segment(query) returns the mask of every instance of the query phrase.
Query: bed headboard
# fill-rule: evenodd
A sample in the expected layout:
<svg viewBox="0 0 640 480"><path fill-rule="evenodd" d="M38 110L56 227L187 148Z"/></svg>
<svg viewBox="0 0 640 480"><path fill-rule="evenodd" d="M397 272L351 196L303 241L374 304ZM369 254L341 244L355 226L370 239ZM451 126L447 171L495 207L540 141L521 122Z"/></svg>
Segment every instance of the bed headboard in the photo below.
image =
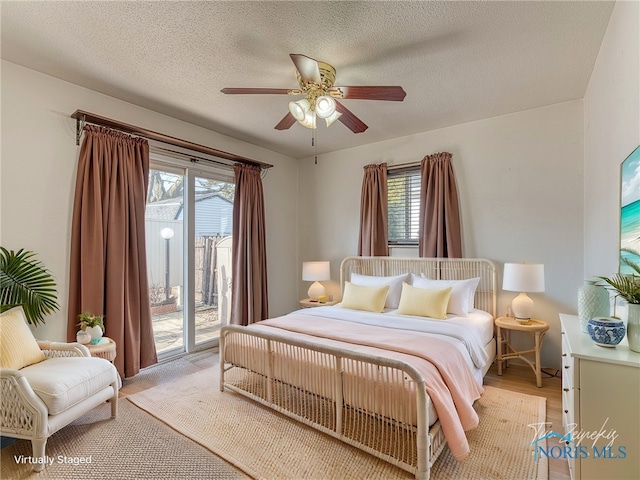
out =
<svg viewBox="0 0 640 480"><path fill-rule="evenodd" d="M452 279L459 280L480 277L480 281L475 296L475 307L486 311L497 317L497 288L496 265L491 261L486 259L472 258L416 258L394 257L347 257L342 261L340 271L341 288L344 289L344 285L351 277L352 273L377 276L391 276L406 273L422 274L431 279Z"/></svg>

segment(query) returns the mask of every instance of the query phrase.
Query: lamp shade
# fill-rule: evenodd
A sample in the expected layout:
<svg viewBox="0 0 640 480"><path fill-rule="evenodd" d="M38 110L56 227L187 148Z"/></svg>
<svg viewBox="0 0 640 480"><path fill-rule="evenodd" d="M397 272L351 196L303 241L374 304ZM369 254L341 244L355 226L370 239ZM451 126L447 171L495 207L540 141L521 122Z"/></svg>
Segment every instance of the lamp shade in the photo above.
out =
<svg viewBox="0 0 640 480"><path fill-rule="evenodd" d="M503 275L503 290L521 292L542 292L545 290L544 275L544 264L505 263Z"/></svg>
<svg viewBox="0 0 640 480"><path fill-rule="evenodd" d="M330 280L330 261L314 261L312 262L303 262L302 279L304 281L323 281Z"/></svg>
<svg viewBox="0 0 640 480"><path fill-rule="evenodd" d="M316 116L313 111L309 111L305 113L305 115L304 119L299 121L300 124L305 127L311 129L315 129L316 127Z"/></svg>
<svg viewBox="0 0 640 480"><path fill-rule="evenodd" d="M328 127L338 119L338 118L343 114L337 111L334 111L333 114L332 114L326 118L325 117L325 121L327 126Z"/></svg>
<svg viewBox="0 0 640 480"><path fill-rule="evenodd" d="M301 122L305 120L305 116L310 112L310 107L309 103L306 99L302 99L295 102L289 102L289 111L297 121Z"/></svg>
<svg viewBox="0 0 640 480"><path fill-rule="evenodd" d="M336 101L331 97L326 95L318 98L316 105L316 114L321 118L327 118L335 112L336 108Z"/></svg>

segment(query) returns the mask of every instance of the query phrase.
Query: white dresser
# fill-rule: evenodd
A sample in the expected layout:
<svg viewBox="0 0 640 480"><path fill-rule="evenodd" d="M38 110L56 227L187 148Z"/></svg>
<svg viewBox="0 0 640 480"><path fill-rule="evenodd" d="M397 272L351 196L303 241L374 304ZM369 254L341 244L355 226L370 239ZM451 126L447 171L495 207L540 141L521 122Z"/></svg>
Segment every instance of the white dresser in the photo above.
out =
<svg viewBox="0 0 640 480"><path fill-rule="evenodd" d="M572 479L598 479L640 479L640 354L629 350L626 338L615 348L597 347L587 334L580 331L578 316L561 314L562 352L563 423L564 435L572 431L572 440L577 441L577 434L602 435L595 441L584 437L577 448L569 443L570 450L566 450ZM606 448L614 434L617 435L610 450Z"/></svg>

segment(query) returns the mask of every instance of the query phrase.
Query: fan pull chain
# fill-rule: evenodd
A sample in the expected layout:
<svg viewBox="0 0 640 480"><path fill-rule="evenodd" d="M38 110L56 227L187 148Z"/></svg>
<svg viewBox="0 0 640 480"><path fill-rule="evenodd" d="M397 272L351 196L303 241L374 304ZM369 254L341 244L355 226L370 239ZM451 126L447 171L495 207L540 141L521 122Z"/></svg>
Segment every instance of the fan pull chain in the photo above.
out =
<svg viewBox="0 0 640 480"><path fill-rule="evenodd" d="M314 148L314 164L317 165L317 136L316 138L317 133L317 129L312 129L312 145Z"/></svg>

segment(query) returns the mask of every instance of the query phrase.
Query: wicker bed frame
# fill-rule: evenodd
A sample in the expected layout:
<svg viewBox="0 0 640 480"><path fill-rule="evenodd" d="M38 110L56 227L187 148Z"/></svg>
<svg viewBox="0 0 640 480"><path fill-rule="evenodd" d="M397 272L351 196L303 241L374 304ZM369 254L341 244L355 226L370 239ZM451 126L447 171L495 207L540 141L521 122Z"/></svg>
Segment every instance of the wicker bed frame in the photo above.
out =
<svg viewBox="0 0 640 480"><path fill-rule="evenodd" d="M278 334L259 332L241 326L227 326L222 329L220 338L221 368L220 388L234 391L414 474L419 479L429 479L429 470L446 444L439 421L430 426L429 401L422 376L410 364L377 356L367 355L288 338ZM496 268L491 261L484 259L451 259L376 257L348 257L341 263L341 286L354 272L366 275L388 276L406 273L424 274L433 279L463 279L481 277L475 298L475 306L496 316Z"/></svg>

